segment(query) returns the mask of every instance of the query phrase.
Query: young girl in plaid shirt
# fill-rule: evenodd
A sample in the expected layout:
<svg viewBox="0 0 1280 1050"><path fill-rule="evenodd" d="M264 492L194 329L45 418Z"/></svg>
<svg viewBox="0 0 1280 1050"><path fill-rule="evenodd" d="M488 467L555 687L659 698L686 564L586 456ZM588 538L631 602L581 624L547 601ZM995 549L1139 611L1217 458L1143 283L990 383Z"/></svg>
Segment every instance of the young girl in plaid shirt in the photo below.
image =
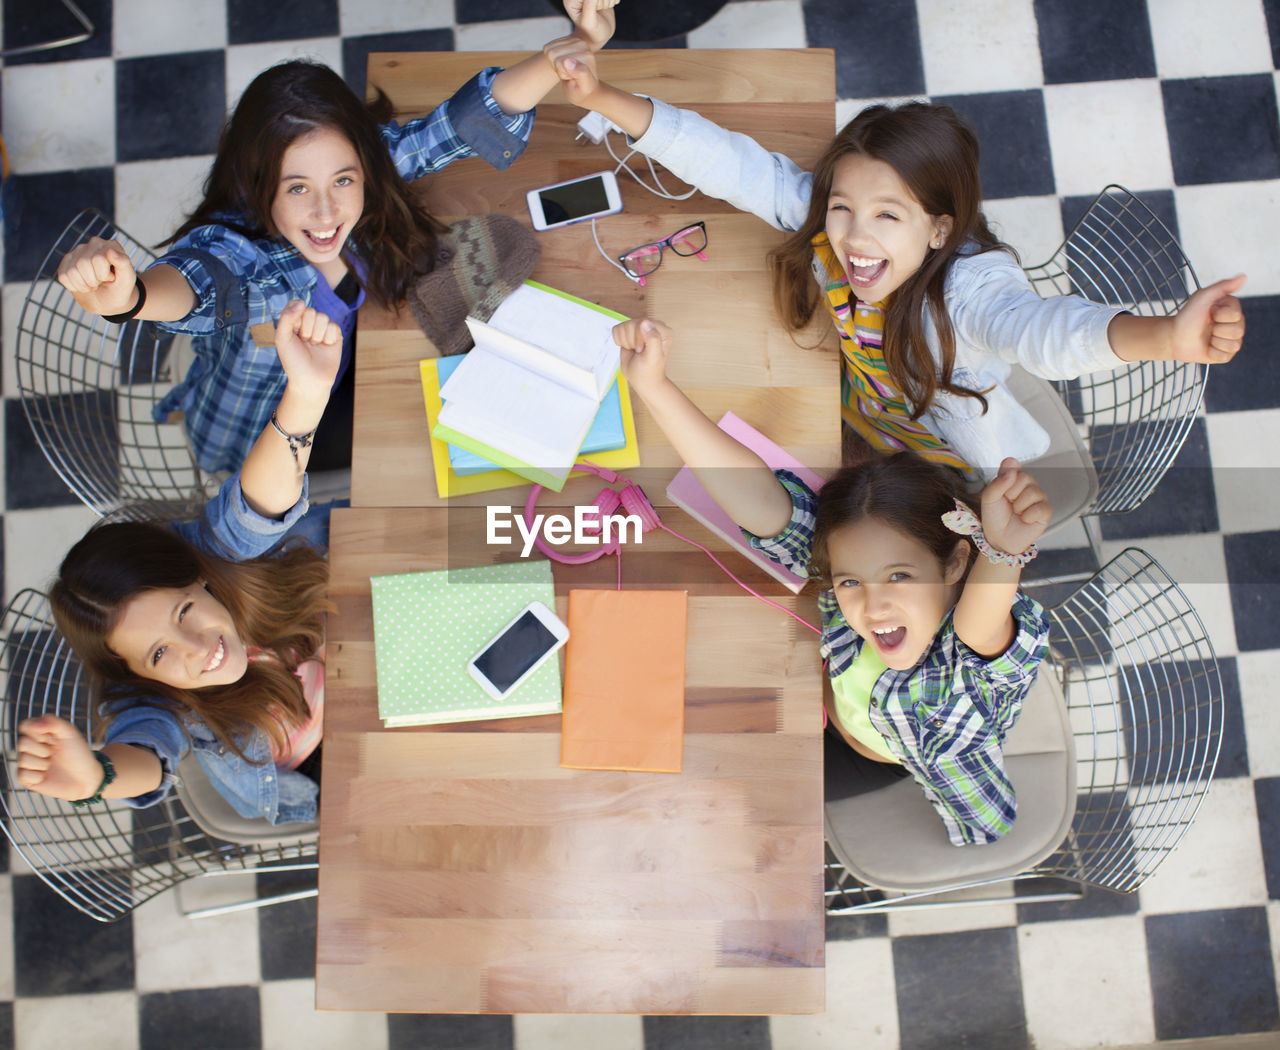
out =
<svg viewBox="0 0 1280 1050"><path fill-rule="evenodd" d="M756 547L786 567L821 581L822 652L835 699L829 704L828 797L858 793L910 774L922 786L955 845L991 842L1008 832L1017 813L1014 792L1003 765L1003 737L1017 719L1046 647L1047 621L1040 605L1017 591L1021 570L1050 519L1051 507L1036 481L1009 458L981 494L980 524L964 497L958 473L904 451L840 470L816 494L791 472L770 470L754 453L716 427L665 375L672 334L661 322L628 321L613 330L622 354L622 371L685 462Z"/></svg>
<svg viewBox="0 0 1280 1050"><path fill-rule="evenodd" d="M182 383L155 408L158 423L181 411L200 466L209 472L238 470L280 397L285 380L269 338L254 340L251 328L275 322L288 302L299 298L334 320L343 332L343 359L312 469L331 469L349 463L349 419L332 452L321 451L335 438L338 405L350 409L350 368L356 312L367 292L385 305L402 301L411 282L436 264L436 236L447 229L418 204L410 183L463 157L478 156L504 170L522 153L533 124L533 106L559 81L553 61L569 54L585 66L613 34L613 0L564 0L576 29L510 69L485 68L430 114L401 126L392 121L386 96L367 106L330 68L309 62L287 62L264 71L248 86L224 129L200 206L168 242L169 251L140 278L118 243L95 238L71 251L60 264L59 279L85 309L118 322L139 318L192 337L195 360Z"/></svg>

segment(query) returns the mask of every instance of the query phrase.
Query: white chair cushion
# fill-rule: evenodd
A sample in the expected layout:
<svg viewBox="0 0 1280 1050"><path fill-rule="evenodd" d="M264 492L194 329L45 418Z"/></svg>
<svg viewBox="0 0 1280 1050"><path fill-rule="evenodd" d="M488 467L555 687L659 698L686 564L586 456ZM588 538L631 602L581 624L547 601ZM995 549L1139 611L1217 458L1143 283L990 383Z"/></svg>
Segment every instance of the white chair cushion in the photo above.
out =
<svg viewBox="0 0 1280 1050"><path fill-rule="evenodd" d="M825 805L826 840L839 861L862 883L894 892L918 892L1012 877L1033 867L1051 853L1065 838L1076 810L1076 775L1074 743L1063 698L1052 665L1045 663L1026 701L1020 718L1006 738L1006 768L1017 794L1017 816L1011 831L996 843L958 847L950 844L940 817L911 778L873 792Z"/></svg>
<svg viewBox="0 0 1280 1050"><path fill-rule="evenodd" d="M1049 498L1053 511L1047 534L1076 517L1095 502L1098 491L1098 479L1090 454L1066 405L1053 387L1046 381L1014 365L1007 380L1007 386L1016 399L1050 435L1049 449L1043 455L1023 465L1035 477Z"/></svg>
<svg viewBox="0 0 1280 1050"><path fill-rule="evenodd" d="M234 843L255 845L265 849L290 847L314 841L318 834L318 825L314 823L287 823L273 825L264 818L248 818L241 816L211 783L194 754L189 753L179 762L177 791L180 801L198 827L212 837Z"/></svg>

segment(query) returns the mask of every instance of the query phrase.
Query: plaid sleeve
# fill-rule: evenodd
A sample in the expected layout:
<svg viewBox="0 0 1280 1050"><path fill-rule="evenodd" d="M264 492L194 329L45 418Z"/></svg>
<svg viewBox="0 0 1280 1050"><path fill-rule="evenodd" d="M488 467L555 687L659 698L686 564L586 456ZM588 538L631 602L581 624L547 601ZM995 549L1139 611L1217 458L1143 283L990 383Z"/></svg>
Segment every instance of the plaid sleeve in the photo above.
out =
<svg viewBox="0 0 1280 1050"><path fill-rule="evenodd" d="M223 225L209 225L198 228L182 238L153 265L168 265L179 271L191 286L196 302L191 312L180 320L155 323L162 329L196 335L209 335L234 325L270 320L269 310L264 314L263 295L251 295L255 280L264 281L258 276L264 262L263 253L253 241Z"/></svg>
<svg viewBox="0 0 1280 1050"><path fill-rule="evenodd" d="M743 529L742 534L752 549L758 550L771 560L801 577L807 576L816 519L816 495L799 477L787 470L777 470L773 472L792 500L792 517L783 530L774 537L761 538Z"/></svg>
<svg viewBox="0 0 1280 1050"><path fill-rule="evenodd" d="M1019 592L1011 608L1016 628L1015 638L1006 651L993 659L987 659L966 646L956 634L954 642L957 660L969 671L993 685L1007 689L1032 684L1047 649L1048 621L1043 608L1039 602Z"/></svg>
<svg viewBox="0 0 1280 1050"><path fill-rule="evenodd" d="M455 160L477 155L500 171L509 167L525 148L533 125L534 110L510 116L505 113L492 96L492 82L501 69L490 67L480 72L428 115L408 122L403 127L393 122L381 128L383 139L401 176L411 181L442 169Z"/></svg>
<svg viewBox="0 0 1280 1050"><path fill-rule="evenodd" d="M1014 822L1017 807L1014 789L1005 770L1001 744L994 734L989 734L980 746L938 758L933 765L934 775L927 783L922 782L926 796L941 817L951 844L959 846L994 842L1009 832Z"/></svg>

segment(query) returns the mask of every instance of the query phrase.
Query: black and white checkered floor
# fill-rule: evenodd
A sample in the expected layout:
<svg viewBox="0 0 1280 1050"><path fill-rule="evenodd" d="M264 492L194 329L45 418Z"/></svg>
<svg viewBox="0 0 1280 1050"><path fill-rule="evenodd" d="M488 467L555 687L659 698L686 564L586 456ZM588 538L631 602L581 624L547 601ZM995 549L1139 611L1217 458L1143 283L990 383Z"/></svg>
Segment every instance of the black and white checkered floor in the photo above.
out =
<svg viewBox="0 0 1280 1050"><path fill-rule="evenodd" d="M1103 524L1109 552L1137 540L1183 582L1209 628L1227 685L1227 729L1216 781L1195 825L1176 853L1136 896L1091 896L1079 905L1003 904L829 923L827 1015L795 1018L449 1017L318 1014L313 1010L314 906L309 902L197 922L180 919L169 896L106 928L81 918L11 857L0 880L0 1045L112 1048L484 1048L619 1050L694 1048L1073 1048L1280 1029L1280 705L1280 498L1274 450L1280 446L1280 262L1280 136L1276 97L1280 47L1280 0L741 0L665 47L834 46L842 121L869 99L927 94L954 104L979 130L990 214L1028 262L1048 256L1084 200L1110 181L1138 191L1177 231L1204 283L1245 270L1249 336L1241 359L1212 373L1204 408L1173 474L1139 513ZM305 53L333 64L360 89L369 50L534 48L566 28L544 0L78 0L98 29L87 44L4 62L2 130L12 171L4 196L3 375L4 388L3 581L6 599L24 585L43 586L60 555L90 522L35 449L14 389L13 332L27 283L62 225L83 206L97 205L144 243L160 240L196 200L224 110L256 72L281 58ZM76 28L58 0L3 0L5 48L66 36ZM654 0L645 16L661 25L663 3Z"/></svg>

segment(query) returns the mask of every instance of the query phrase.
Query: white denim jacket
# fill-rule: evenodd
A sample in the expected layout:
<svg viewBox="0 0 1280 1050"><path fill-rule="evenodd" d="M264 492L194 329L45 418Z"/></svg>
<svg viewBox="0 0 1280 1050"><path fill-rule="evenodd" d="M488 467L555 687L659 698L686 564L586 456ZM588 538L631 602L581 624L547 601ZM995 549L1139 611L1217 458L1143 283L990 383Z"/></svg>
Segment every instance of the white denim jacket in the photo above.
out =
<svg viewBox="0 0 1280 1050"><path fill-rule="evenodd" d="M957 257L949 269L943 298L955 332L954 383L978 391L994 385L985 416L979 402L939 391L921 421L968 462L991 477L1005 455L1028 461L1046 452L1049 437L1004 386L1013 363L1044 379L1067 379L1123 366L1106 337L1109 322L1122 309L1071 296L1040 298L1013 257L1002 250ZM795 231L804 223L809 207L813 177L784 155L769 152L745 134L731 132L694 113L653 99L653 117L648 131L631 145L704 193L752 213L781 231ZM925 326L930 348L938 355L937 333L926 309Z"/></svg>

